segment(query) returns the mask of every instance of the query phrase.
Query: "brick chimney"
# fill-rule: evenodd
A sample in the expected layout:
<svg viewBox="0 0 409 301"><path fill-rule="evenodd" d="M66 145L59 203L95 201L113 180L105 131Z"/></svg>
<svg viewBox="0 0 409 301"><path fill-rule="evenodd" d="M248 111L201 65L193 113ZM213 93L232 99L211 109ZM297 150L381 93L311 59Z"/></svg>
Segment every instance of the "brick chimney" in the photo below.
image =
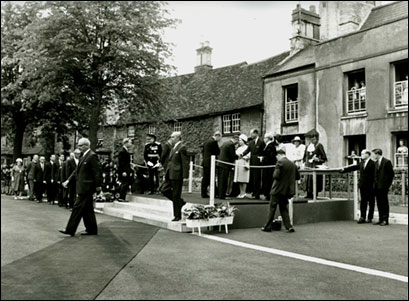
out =
<svg viewBox="0 0 409 301"><path fill-rule="evenodd" d="M320 16L316 12L315 6L310 6L310 9L308 10L303 9L298 3L296 9L293 10L292 15L292 23L293 33L290 39L291 43L291 54L295 53L302 49L303 49L312 44L318 43L320 39Z"/></svg>
<svg viewBox="0 0 409 301"><path fill-rule="evenodd" d="M214 67L211 64L211 59L212 49L209 45L209 41L206 41L201 43L201 47L196 50L197 54L197 63L195 68L195 72L198 72L210 70Z"/></svg>

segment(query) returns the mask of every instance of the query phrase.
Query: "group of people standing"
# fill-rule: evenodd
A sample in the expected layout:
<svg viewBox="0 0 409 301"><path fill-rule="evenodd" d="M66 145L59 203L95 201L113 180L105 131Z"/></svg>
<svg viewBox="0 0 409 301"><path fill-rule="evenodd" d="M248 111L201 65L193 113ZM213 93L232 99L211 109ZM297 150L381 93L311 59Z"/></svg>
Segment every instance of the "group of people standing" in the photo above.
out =
<svg viewBox="0 0 409 301"><path fill-rule="evenodd" d="M183 179L188 177L189 164L186 147L182 142L182 137L181 132L173 132L168 140L163 146L158 142L156 142L156 137L151 134L147 135L148 142L145 146L144 159L149 171L149 186L151 190L150 194L154 194L157 189L169 199L173 202L173 209L174 217L172 221L179 221L181 218L181 209L185 203L181 196L183 184ZM132 172L134 165L131 161L131 157L129 149L132 145L132 140L126 137L123 141L123 147L119 153L118 158L118 173L120 178L121 188L121 192L120 201L126 202L126 195L132 180ZM160 186L159 181L159 170L164 170L164 180Z"/></svg>
<svg viewBox="0 0 409 301"><path fill-rule="evenodd" d="M24 191L28 189L28 199L32 201L42 202L44 193L46 193L48 204L52 205L57 204L61 207L73 208L75 196L75 187L71 186L64 188L62 184L71 174L77 166L80 154L80 150L75 150L66 161L64 154L58 155L52 154L47 162L44 156L33 155L32 161L28 162L27 166L23 166L23 159L17 158L16 163L11 170L11 187L15 195L15 199L21 198Z"/></svg>
<svg viewBox="0 0 409 301"><path fill-rule="evenodd" d="M383 153L381 149L377 148L371 151L364 149L361 153L361 163L350 165L342 169L341 172L354 171L359 170L360 174L358 185L360 190L361 199L360 206L360 219L358 220L358 224L371 223L374 216L375 200L378 208L379 216L379 220L375 225L385 226L389 224L389 206L388 193L389 189L392 184L394 176L394 171L391 161L383 157ZM369 207L368 214L367 211L368 206Z"/></svg>
<svg viewBox="0 0 409 301"><path fill-rule="evenodd" d="M227 192L232 190L232 183L239 183L240 191L238 198L244 198L263 199L270 200L270 194L273 183L274 168L277 161L277 151L283 150L287 158L295 164L298 168L302 166L314 168L321 164L325 163L327 159L323 146L318 141L318 134L310 135L310 142L306 148L298 135L291 142L286 144L282 143L281 136L267 133L261 138L257 129L252 129L248 138L245 134L234 135L219 147L218 143L221 139L221 135L218 131L208 140L203 144L203 174L201 190L201 194L204 199L208 197L208 188L210 184L210 163L212 154L217 157L218 190L217 197L221 199L226 199ZM306 198L313 198L313 189L312 176L307 176L306 179L305 189L307 192ZM322 191L322 181L317 181L317 192Z"/></svg>

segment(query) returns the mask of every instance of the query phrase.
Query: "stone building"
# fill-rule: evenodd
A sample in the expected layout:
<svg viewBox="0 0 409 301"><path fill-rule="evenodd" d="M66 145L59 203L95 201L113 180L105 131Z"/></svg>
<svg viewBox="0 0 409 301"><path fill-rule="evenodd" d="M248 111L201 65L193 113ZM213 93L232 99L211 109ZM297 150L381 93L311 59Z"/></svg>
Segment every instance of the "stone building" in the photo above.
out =
<svg viewBox="0 0 409 301"><path fill-rule="evenodd" d="M211 57L212 49L208 43L204 43L197 51L197 65L194 73L171 77L164 79L170 90L163 100L159 115L143 115L129 114L121 117L115 125L105 126L100 133L103 150L110 150L114 159L123 138L130 137L134 139L134 146L133 153L135 162L142 162L146 133L152 133L158 136L158 141L163 143L168 139L172 131L181 131L192 160L198 164L201 163L200 153L203 142L210 137L218 129L223 135L223 140L236 133L244 133L248 135L252 128L257 128L264 132L263 85L262 76L288 56L288 51L262 61L251 64L244 62L229 66L214 69L211 65Z"/></svg>
<svg viewBox="0 0 409 301"><path fill-rule="evenodd" d="M343 12L338 24L325 25L323 21L318 28L330 39L312 37L311 32L302 32L290 40L305 40L295 45L306 45L292 51L292 55L281 64L267 73L264 79L265 87L264 95L266 119L266 130L282 134L288 140L295 135L301 136L314 127L318 130L329 159L328 166L339 167L346 163L346 156L354 151L358 154L364 148L371 149L377 147L383 149L385 157L390 158L397 165L396 152L400 139L407 145L408 123L408 101L407 97L408 73L408 5L406 1L392 3L376 7L373 1L359 2L355 9L346 9L345 6L350 5L349 1L320 1L320 14L297 7L293 14L293 23L300 23L304 26L309 23L316 24L321 20L321 16L336 15ZM359 27L353 22L346 27L347 13L361 16ZM361 14L357 14L357 8L363 8ZM350 20L360 20L358 18L351 16ZM276 110L277 106L281 106L281 110Z"/></svg>

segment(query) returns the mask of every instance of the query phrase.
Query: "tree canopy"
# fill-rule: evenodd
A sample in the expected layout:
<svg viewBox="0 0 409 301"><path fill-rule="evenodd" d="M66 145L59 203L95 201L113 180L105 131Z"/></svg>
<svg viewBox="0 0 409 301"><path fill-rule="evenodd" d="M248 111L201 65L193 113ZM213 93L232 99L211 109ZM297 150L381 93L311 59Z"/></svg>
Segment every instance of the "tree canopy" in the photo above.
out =
<svg viewBox="0 0 409 301"><path fill-rule="evenodd" d="M10 102L11 98L31 99L29 107L34 106L37 111L37 119L47 122L49 131L58 129L65 133L68 127L77 128L87 134L91 141L91 148L95 149L98 129L104 118L106 109L115 105L121 110L132 110L140 112L150 112L159 106L161 78L173 68L165 63L165 59L171 54L169 44L163 40L163 29L176 25L177 21L169 18L163 2L147 1L48 1L39 3L28 2L20 9L28 13L30 7L35 7L32 12L36 16L24 26L20 26L18 39L9 32L6 45L15 43L15 49L8 52L7 59L19 63L19 80L14 83L14 89L6 88L10 92L3 100ZM3 89L3 30L8 32L8 28L3 28L3 3L2 5L2 93ZM6 13L4 23L22 24L21 20L15 23ZM26 86L25 91L20 84L24 82ZM13 10L12 5L4 5Z"/></svg>

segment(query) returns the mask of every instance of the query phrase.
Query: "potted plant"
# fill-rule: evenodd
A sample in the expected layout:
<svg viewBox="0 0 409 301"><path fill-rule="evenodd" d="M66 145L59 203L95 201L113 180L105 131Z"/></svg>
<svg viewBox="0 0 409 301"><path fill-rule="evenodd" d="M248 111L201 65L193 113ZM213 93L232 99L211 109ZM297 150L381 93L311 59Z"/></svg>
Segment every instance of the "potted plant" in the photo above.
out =
<svg viewBox="0 0 409 301"><path fill-rule="evenodd" d="M234 213L237 209L236 207L232 206L228 203L222 203L220 204L215 204L215 206L208 205L196 204L184 209L183 215L186 219L186 226L192 228L194 233L194 228L197 227L198 229L199 235L201 235L200 227L218 226L220 231L221 225L225 225L226 234L228 231L228 225L233 223Z"/></svg>

